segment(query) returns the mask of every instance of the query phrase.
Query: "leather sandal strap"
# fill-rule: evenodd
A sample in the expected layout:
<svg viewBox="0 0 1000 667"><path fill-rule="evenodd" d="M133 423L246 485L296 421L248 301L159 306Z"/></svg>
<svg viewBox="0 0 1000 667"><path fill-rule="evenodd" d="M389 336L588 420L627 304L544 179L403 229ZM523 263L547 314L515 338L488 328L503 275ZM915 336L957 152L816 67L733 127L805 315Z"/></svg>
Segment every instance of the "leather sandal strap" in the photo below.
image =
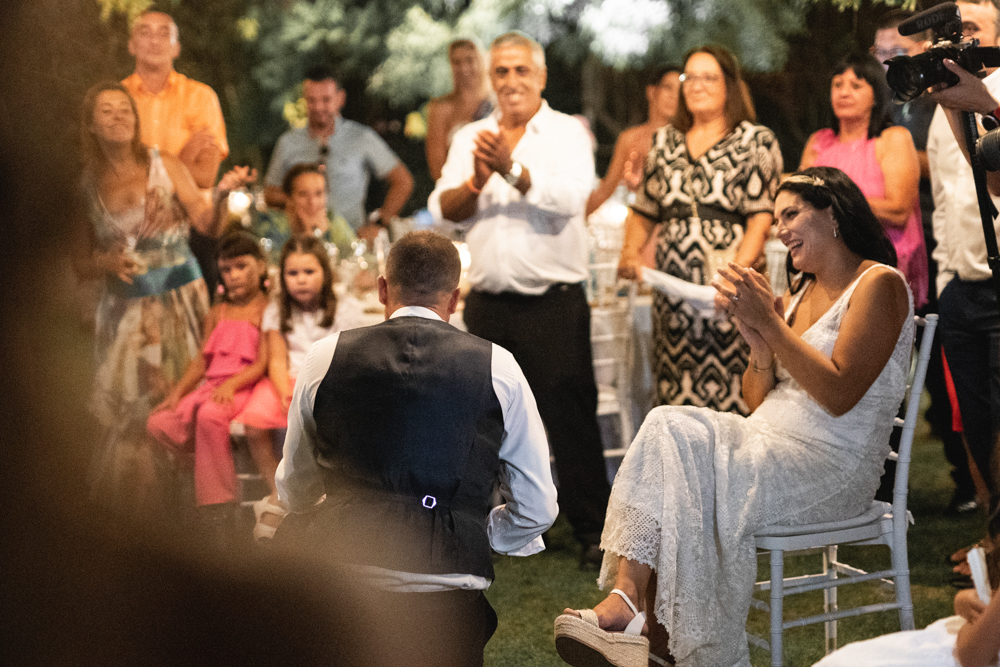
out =
<svg viewBox="0 0 1000 667"><path fill-rule="evenodd" d="M645 624L646 616L644 612L639 612L637 608L625 593L619 589L613 589L611 593L616 594L622 598L634 615L633 619L629 622L624 631L625 634L637 636L641 635L642 628Z"/></svg>

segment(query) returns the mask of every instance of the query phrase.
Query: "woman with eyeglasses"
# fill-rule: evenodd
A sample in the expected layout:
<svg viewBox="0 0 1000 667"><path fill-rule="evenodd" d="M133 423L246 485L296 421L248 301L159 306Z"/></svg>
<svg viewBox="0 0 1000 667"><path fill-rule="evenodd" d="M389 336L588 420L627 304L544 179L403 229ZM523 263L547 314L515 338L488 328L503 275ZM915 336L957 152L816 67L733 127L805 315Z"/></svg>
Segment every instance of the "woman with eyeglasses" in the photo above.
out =
<svg viewBox="0 0 1000 667"><path fill-rule="evenodd" d="M640 280L640 252L655 226L660 222L655 255L657 269L697 285L708 285L718 270L732 260L742 266L762 265L762 249L770 230L775 193L783 166L777 140L769 129L754 123L756 114L734 56L720 46L710 45L691 50L685 57L679 106L672 123L658 130L646 159L644 179L626 222L626 234L618 270L621 277ZM702 319L683 301L655 292L653 308L654 346L653 367L659 405L691 405L747 415L748 409L740 394L739 378L748 366L749 350L731 319Z"/></svg>
<svg viewBox="0 0 1000 667"><path fill-rule="evenodd" d="M881 64L871 54L855 54L841 61L834 69L831 79L830 95L834 116L833 127L820 130L811 136L803 153L800 169L815 166L828 166L840 168L859 186L895 247L899 268L905 276L914 296L915 305L918 309L928 301L928 264L919 203L920 168L917 153L909 130L892 124L889 105L890 93Z"/></svg>

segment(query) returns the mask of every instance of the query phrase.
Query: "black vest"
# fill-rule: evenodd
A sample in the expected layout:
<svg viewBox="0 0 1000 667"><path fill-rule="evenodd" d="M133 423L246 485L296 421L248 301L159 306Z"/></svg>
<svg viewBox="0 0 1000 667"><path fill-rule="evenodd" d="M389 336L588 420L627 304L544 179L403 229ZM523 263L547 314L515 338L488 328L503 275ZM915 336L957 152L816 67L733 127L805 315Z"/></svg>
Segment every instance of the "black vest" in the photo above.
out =
<svg viewBox="0 0 1000 667"><path fill-rule="evenodd" d="M493 578L492 556L486 531L492 488L499 472L499 451L504 430L502 410L493 388L491 366L492 344L443 322L419 317L400 317L372 327L341 332L330 368L318 388L314 408L320 463L324 471L327 498L317 519L326 542L350 562L413 573L434 574L469 574Z"/></svg>

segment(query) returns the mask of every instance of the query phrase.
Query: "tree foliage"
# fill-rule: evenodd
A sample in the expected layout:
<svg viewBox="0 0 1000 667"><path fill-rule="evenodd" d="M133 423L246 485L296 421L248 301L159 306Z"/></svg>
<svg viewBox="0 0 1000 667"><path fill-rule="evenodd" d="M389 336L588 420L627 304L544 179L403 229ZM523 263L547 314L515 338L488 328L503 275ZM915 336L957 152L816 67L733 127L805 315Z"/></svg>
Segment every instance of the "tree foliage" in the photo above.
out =
<svg viewBox="0 0 1000 667"><path fill-rule="evenodd" d="M578 67L588 56L596 56L602 64L621 70L639 70L657 62L678 61L686 50L705 43L719 43L733 51L749 72L772 72L781 70L787 60L790 36L803 32L807 13L816 4L830 4L842 11L856 9L862 0L473 0L459 12L435 12L434 2L417 3L404 13L385 39L385 55L369 85L373 91L404 104L448 92L449 79L445 55L447 43L454 38L476 36L486 43L505 30L520 29L545 45L550 55ZM901 5L912 8L916 0L872 0L887 5Z"/></svg>

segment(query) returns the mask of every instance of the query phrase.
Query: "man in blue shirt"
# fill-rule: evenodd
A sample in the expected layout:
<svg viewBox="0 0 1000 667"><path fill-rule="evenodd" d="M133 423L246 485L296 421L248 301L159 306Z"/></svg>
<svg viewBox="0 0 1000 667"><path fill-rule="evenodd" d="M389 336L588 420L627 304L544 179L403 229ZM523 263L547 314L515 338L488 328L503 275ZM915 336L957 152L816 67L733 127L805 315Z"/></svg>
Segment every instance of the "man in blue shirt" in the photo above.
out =
<svg viewBox="0 0 1000 667"><path fill-rule="evenodd" d="M306 127L287 131L278 139L265 178L265 198L269 206L283 208L287 200L281 186L285 175L296 163L319 163L325 164L328 196L334 213L344 217L361 238L371 239L397 215L413 189L412 175L376 132L364 125L341 117L340 112L346 100L346 92L340 87L332 70L324 66L316 66L307 71L303 87L308 119ZM369 217L365 217L365 202L371 174L388 182L388 191L381 207Z"/></svg>

